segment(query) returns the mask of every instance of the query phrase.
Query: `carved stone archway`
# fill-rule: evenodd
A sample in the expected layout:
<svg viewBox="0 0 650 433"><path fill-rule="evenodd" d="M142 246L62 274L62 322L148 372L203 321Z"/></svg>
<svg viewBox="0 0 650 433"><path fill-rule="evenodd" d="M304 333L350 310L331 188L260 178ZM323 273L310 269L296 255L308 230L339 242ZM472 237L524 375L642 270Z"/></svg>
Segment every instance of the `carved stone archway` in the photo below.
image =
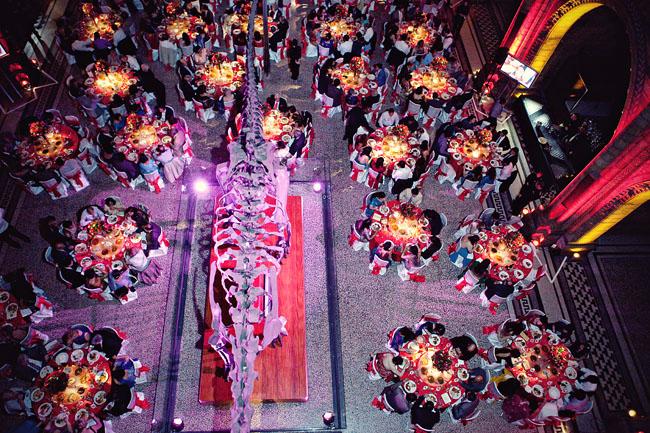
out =
<svg viewBox="0 0 650 433"><path fill-rule="evenodd" d="M525 3L524 16L517 28L511 28L502 43L513 56L529 64L535 63L541 70L563 36L576 21L585 14L599 7L609 7L617 14L624 24L629 39L631 64L630 79L624 108L613 136L598 154L549 205L541 216L540 225L549 227L551 231L549 238L557 241L561 245L577 244L589 232L608 215L602 212L615 212L610 203L617 203L617 198L635 185L642 185L650 180L650 79L648 75L648 64L650 29L647 23L650 18L650 2L643 0L534 0Z"/></svg>

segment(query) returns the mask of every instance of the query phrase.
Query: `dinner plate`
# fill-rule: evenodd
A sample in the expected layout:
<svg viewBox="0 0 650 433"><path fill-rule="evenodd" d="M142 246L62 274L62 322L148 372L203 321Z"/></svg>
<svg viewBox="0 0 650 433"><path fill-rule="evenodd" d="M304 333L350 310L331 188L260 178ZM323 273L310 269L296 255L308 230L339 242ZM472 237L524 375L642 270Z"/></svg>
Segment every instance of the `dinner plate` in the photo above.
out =
<svg viewBox="0 0 650 433"><path fill-rule="evenodd" d="M578 374L576 369L573 367L570 366L566 368L565 373L566 377L573 380L576 379Z"/></svg>
<svg viewBox="0 0 650 433"><path fill-rule="evenodd" d="M513 272L514 276L518 279L523 279L525 275L524 274L521 270L517 269L516 268Z"/></svg>
<svg viewBox="0 0 650 433"><path fill-rule="evenodd" d="M526 374L522 373L517 376L517 378L523 387L524 386L528 385L528 378Z"/></svg>
<svg viewBox="0 0 650 433"><path fill-rule="evenodd" d="M415 382L411 380L407 380L403 382L403 387L406 392L410 394L415 393L417 389L417 386Z"/></svg>
<svg viewBox="0 0 650 433"><path fill-rule="evenodd" d="M522 252L525 252L523 253L528 254L532 252L532 248L528 244L524 244L521 248Z"/></svg>
<svg viewBox="0 0 650 433"><path fill-rule="evenodd" d="M163 136L161 140L162 142L162 143L166 144L171 143L172 139L170 136L164 136L164 138Z"/></svg>
<svg viewBox="0 0 650 433"><path fill-rule="evenodd" d="M501 280L504 281L508 279L509 277L508 273L504 271L500 271L498 275Z"/></svg>
<svg viewBox="0 0 650 433"><path fill-rule="evenodd" d="M80 231L77 235L77 239L82 241L86 241L88 238L88 233L85 231Z"/></svg>
<svg viewBox="0 0 650 433"><path fill-rule="evenodd" d="M373 89L377 88L378 86L378 84L376 82L372 81L368 83L368 86Z"/></svg>
<svg viewBox="0 0 650 433"><path fill-rule="evenodd" d="M108 381L109 378L109 374L104 370L98 371L94 378L96 383L102 384Z"/></svg>
<svg viewBox="0 0 650 433"><path fill-rule="evenodd" d="M411 168L412 167L414 166L416 162L414 158L407 158L406 160L407 166L408 164Z"/></svg>
<svg viewBox="0 0 650 433"><path fill-rule="evenodd" d="M127 153L126 157L129 161L134 162L135 162L138 160L138 156L136 153L132 152L128 154Z"/></svg>
<svg viewBox="0 0 650 433"><path fill-rule="evenodd" d="M30 395L30 398L33 403L36 403L40 401L44 398L45 394L40 388L33 389Z"/></svg>
<svg viewBox="0 0 650 433"><path fill-rule="evenodd" d="M118 219L116 215L109 215L106 219L109 224L116 224L118 221Z"/></svg>
<svg viewBox="0 0 650 433"><path fill-rule="evenodd" d="M61 352L59 352L55 357L55 362L60 365L64 364L68 362L69 356L67 352L63 351Z"/></svg>
<svg viewBox="0 0 650 433"><path fill-rule="evenodd" d="M461 397L462 393L459 387L455 386L451 386L448 392L450 397L455 400L459 399Z"/></svg>
<svg viewBox="0 0 650 433"><path fill-rule="evenodd" d="M70 358L72 362L79 362L84 357L84 353L83 350L79 349L75 349L70 355Z"/></svg>
<svg viewBox="0 0 650 433"><path fill-rule="evenodd" d="M407 344L407 348L411 353L415 353L419 351L419 347L420 347L418 343L414 341L412 341Z"/></svg>
<svg viewBox="0 0 650 433"><path fill-rule="evenodd" d="M106 271L106 266L102 263L99 263L95 264L94 268L99 271L103 273Z"/></svg>
<svg viewBox="0 0 650 433"><path fill-rule="evenodd" d="M131 237L130 239L132 243L140 243L142 239L141 239L140 235L137 234L132 236Z"/></svg>
<svg viewBox="0 0 650 433"><path fill-rule="evenodd" d="M89 414L88 410L84 409L81 409L77 411L75 415L75 420L77 421L83 417L85 418L85 417L89 416Z"/></svg>
<svg viewBox="0 0 650 433"><path fill-rule="evenodd" d="M285 132L291 132L292 128L290 125L285 125L282 127L282 131Z"/></svg>
<svg viewBox="0 0 650 433"><path fill-rule="evenodd" d="M91 350L87 355L87 359L90 364L94 364L100 357L101 355L98 351L94 350Z"/></svg>
<svg viewBox="0 0 650 433"><path fill-rule="evenodd" d="M114 143L119 145L120 144L124 141L124 137L120 136L116 136L114 139ZM120 152L122 148L118 148L118 149Z"/></svg>
<svg viewBox="0 0 650 433"><path fill-rule="evenodd" d="M441 93L440 97L445 100L446 100L450 99L450 95L448 93L444 92L442 93Z"/></svg>
<svg viewBox="0 0 650 433"><path fill-rule="evenodd" d="M528 269L532 268L532 264L531 260L527 259L523 259L522 261L522 265L526 268Z"/></svg>
<svg viewBox="0 0 650 433"><path fill-rule="evenodd" d="M478 233L479 239L484 241L488 239L488 235L484 232L482 231Z"/></svg>
<svg viewBox="0 0 650 433"><path fill-rule="evenodd" d="M572 385L567 381L561 381L559 385L560 385L560 389L565 393L570 393L573 389Z"/></svg>
<svg viewBox="0 0 650 433"><path fill-rule="evenodd" d="M18 304L14 303L10 303L5 309L6 319L10 319L9 320L13 319L17 317L19 308Z"/></svg>
<svg viewBox="0 0 650 433"><path fill-rule="evenodd" d="M385 205L380 206L378 210L379 210L379 212L385 215L389 213L390 211L390 210L388 206L384 204Z"/></svg>
<svg viewBox="0 0 650 433"><path fill-rule="evenodd" d="M465 381L469 379L469 374L466 368L460 368L457 373L458 378L462 381Z"/></svg>
<svg viewBox="0 0 650 433"><path fill-rule="evenodd" d="M460 153L456 152L455 152L452 154L454 159L457 160L461 160L462 156Z"/></svg>
<svg viewBox="0 0 650 433"><path fill-rule="evenodd" d="M63 427L66 425L67 421L67 413L64 412L57 415L54 421L54 425L57 427Z"/></svg>
<svg viewBox="0 0 650 433"><path fill-rule="evenodd" d="M9 300L10 296L8 292L4 291L0 292L0 303L5 303Z"/></svg>
<svg viewBox="0 0 650 433"><path fill-rule="evenodd" d="M425 217L423 216L419 218L418 221L423 227L427 227L429 224L429 220Z"/></svg>
<svg viewBox="0 0 650 433"><path fill-rule="evenodd" d="M47 402L40 405L37 411L39 418L45 418L51 414L53 408L51 404Z"/></svg>
<svg viewBox="0 0 650 433"><path fill-rule="evenodd" d="M39 374L41 378L45 378L46 377L54 371L52 367L48 365L47 365L40 369L40 371Z"/></svg>
<svg viewBox="0 0 650 433"><path fill-rule="evenodd" d="M499 165L498 161L497 161L493 159L490 160L490 165L493 167L498 167Z"/></svg>
<svg viewBox="0 0 650 433"><path fill-rule="evenodd" d="M359 93L363 95L369 94L368 93L368 89L364 88L366 87L361 87L363 88L359 89Z"/></svg>
<svg viewBox="0 0 650 433"><path fill-rule="evenodd" d="M112 270L120 270L123 268L124 264L123 262L119 260L116 260L112 262L111 266Z"/></svg>
<svg viewBox="0 0 650 433"><path fill-rule="evenodd" d="M424 400L430 402L435 406L437 403L437 399L435 395L430 393L424 396Z"/></svg>
<svg viewBox="0 0 650 433"><path fill-rule="evenodd" d="M467 129L464 131L467 136L471 138L472 136L473 138L475 134L473 130L469 129Z"/></svg>
<svg viewBox="0 0 650 433"><path fill-rule="evenodd" d="M377 77L373 74L368 74L367 77L369 80L375 80L376 78Z"/></svg>
<svg viewBox="0 0 650 433"><path fill-rule="evenodd" d="M107 400L106 396L106 392L102 390L101 390L97 392L94 397L93 400L96 405L103 405Z"/></svg>
<svg viewBox="0 0 650 433"><path fill-rule="evenodd" d="M421 234L418 239L419 239L420 242L424 244L428 243L429 239L429 237L425 234Z"/></svg>
<svg viewBox="0 0 650 433"><path fill-rule="evenodd" d="M80 265L84 268L85 268L89 267L92 263L93 259L89 257L85 257L81 260Z"/></svg>
<svg viewBox="0 0 650 433"><path fill-rule="evenodd" d="M94 83L94 79L92 78L87 78L84 82L85 85L88 86L92 85Z"/></svg>
<svg viewBox="0 0 650 433"><path fill-rule="evenodd" d="M552 333L549 333L548 340L549 344L554 346L559 344L560 340L560 338L556 335Z"/></svg>
<svg viewBox="0 0 650 433"><path fill-rule="evenodd" d="M543 397L544 393L544 390L542 386L538 384L537 384L533 386L531 390L533 395L539 398Z"/></svg>
<svg viewBox="0 0 650 433"><path fill-rule="evenodd" d="M434 346L434 347L439 345L441 340L439 336L434 334L430 335L429 334L428 340L431 345Z"/></svg>
<svg viewBox="0 0 650 433"><path fill-rule="evenodd" d="M420 150L416 147L411 149L410 152L413 156L417 158L418 157L421 155Z"/></svg>
<svg viewBox="0 0 650 433"><path fill-rule="evenodd" d="M129 85L133 85L137 83L137 80L132 78L133 79L129 79L128 81Z"/></svg>

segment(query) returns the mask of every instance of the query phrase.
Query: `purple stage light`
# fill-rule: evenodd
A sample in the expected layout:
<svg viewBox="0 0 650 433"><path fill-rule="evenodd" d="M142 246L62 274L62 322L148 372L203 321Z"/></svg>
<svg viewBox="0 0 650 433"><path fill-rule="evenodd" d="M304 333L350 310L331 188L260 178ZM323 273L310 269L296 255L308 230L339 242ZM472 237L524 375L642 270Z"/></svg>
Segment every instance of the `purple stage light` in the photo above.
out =
<svg viewBox="0 0 650 433"><path fill-rule="evenodd" d="M171 424L172 431L176 432L180 432L182 431L184 427L184 423L181 417L174 417Z"/></svg>
<svg viewBox="0 0 650 433"><path fill-rule="evenodd" d="M313 191L318 192L322 191L323 186L321 182L315 181L312 186Z"/></svg>
<svg viewBox="0 0 650 433"><path fill-rule="evenodd" d="M200 179L196 179L193 183L193 188L196 193L204 193L208 191L209 187L208 183L205 179L199 178Z"/></svg>

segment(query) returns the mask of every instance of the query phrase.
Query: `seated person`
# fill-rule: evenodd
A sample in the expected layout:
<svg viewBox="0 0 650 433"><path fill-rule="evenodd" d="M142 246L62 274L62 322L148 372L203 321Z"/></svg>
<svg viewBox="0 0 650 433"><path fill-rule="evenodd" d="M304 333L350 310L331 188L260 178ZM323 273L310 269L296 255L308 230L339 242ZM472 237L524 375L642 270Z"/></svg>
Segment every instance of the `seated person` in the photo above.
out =
<svg viewBox="0 0 650 433"><path fill-rule="evenodd" d="M480 367L476 367L468 371L469 375L468 379L464 381L461 381L461 385L466 391L471 392L481 392L487 387L490 377L488 371Z"/></svg>
<svg viewBox="0 0 650 433"><path fill-rule="evenodd" d="M79 226L84 227L96 220L103 220L105 216L104 212L96 205L90 205L83 208L79 216Z"/></svg>
<svg viewBox="0 0 650 433"><path fill-rule="evenodd" d="M461 335L463 336L454 337L449 340L452 344L454 352L459 359L466 361L468 361L474 357L478 353L479 349L474 339L467 335Z"/></svg>
<svg viewBox="0 0 650 433"><path fill-rule="evenodd" d="M106 327L105 328L101 328L93 332L90 339L90 346L95 349L105 354L110 359L115 358L119 353L121 351L124 340L114 329Z"/></svg>
<svg viewBox="0 0 650 433"><path fill-rule="evenodd" d="M451 408L451 415L453 419L461 421L475 414L480 402L480 400L475 392L467 392L463 399Z"/></svg>
<svg viewBox="0 0 650 433"><path fill-rule="evenodd" d="M419 397L411 409L411 420L412 428L417 432L428 432L433 431L434 426L440 422L440 413L436 411L432 402L426 401L426 403L422 397Z"/></svg>
<svg viewBox="0 0 650 433"><path fill-rule="evenodd" d="M114 384L123 385L127 385L131 387L135 386L136 382L136 369L133 361L131 358L124 356L120 356L115 359L112 371L112 376Z"/></svg>

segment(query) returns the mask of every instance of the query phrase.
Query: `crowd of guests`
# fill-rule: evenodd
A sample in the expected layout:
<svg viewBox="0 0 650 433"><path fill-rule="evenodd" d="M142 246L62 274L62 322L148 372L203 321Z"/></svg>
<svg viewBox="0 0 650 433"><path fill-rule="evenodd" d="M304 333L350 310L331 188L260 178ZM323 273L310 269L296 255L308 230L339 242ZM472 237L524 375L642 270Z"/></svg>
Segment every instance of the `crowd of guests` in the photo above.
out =
<svg viewBox="0 0 650 433"><path fill-rule="evenodd" d="M149 210L143 205L125 207L118 197L107 197L102 205L89 205L79 210L75 219L60 221L50 215L39 220L39 234L50 244L45 253L45 259L56 267L58 277L70 288L93 299L104 300L114 299L124 303L134 299L137 286L141 284L153 285L161 275L162 268L153 258L166 254L168 247L168 243L160 226L152 221ZM124 267L101 271L94 267L83 270L75 258L75 247L79 242L78 234L94 221L101 221L112 215L123 217L131 229L125 236L138 235L142 238L139 248L131 248L124 252Z"/></svg>
<svg viewBox="0 0 650 433"><path fill-rule="evenodd" d="M402 280L417 279L416 275L419 270L430 263L439 259L439 253L443 245L440 236L441 231L447 224L446 216L432 209L425 209L422 216L427 219L427 227L429 231L429 237L426 248L421 249L415 244L409 245L403 250L391 241L386 241L379 243L374 240L377 232L372 229L373 219L373 214L387 203L387 194L382 191L375 191L365 196L361 212L361 217L352 225L349 243L355 250L363 249L369 251L370 268L374 269L375 258L379 259L385 270L393 264L398 265L398 274ZM405 200L401 205L401 212L407 215L411 212L410 208L414 203ZM415 188L415 195L410 198L418 197L421 193Z"/></svg>
<svg viewBox="0 0 650 433"><path fill-rule="evenodd" d="M580 360L588 354L588 348L576 339L574 326L565 320L550 322L545 314L537 310L533 310L517 319L509 319L500 325L487 327L483 330L493 347L488 351L481 349L473 336L468 334L450 339L454 355L464 361L478 360L473 367L468 369L467 378L460 381L465 394L458 402L441 410L431 401L424 396L407 392L400 379L408 365L406 360L400 355L400 350L419 337L442 336L446 333L446 326L440 322L440 316L433 314L425 314L414 328L404 326L396 328L388 334L387 351L372 355L366 369L371 380L383 380L389 384L373 402L373 406L383 411L401 414L410 412L412 430L419 433L430 432L440 421L442 413L448 413L453 422L467 423L477 418L481 401L486 401L491 404L500 403L504 420L522 428L531 428L568 420L590 411L593 405L591 399L599 383L597 374L584 366L578 369L575 385L564 397L556 400L545 400L532 394L509 370L522 353L509 347L512 340L526 330L549 331L568 347L575 359Z"/></svg>
<svg viewBox="0 0 650 433"><path fill-rule="evenodd" d="M16 417L16 425L10 432L31 433L37 432L54 433L100 433L113 431L109 416L126 416L134 411L147 405L141 393L135 390L136 385L146 382L149 368L141 364L139 360L125 355L123 349L127 342L125 334L111 327L102 327L95 329L87 324L78 324L69 328L61 339L52 339L41 333L28 342L7 338L3 335L0 339L0 383L3 389L0 395L1 410L8 416ZM79 411L72 423L68 416L62 426L53 416L43 421L34 413L31 395L42 367L63 352L81 348L97 351L107 358L111 367L110 373L112 378L105 408L101 411L93 410ZM68 374L62 372L49 378L42 390L47 396L61 392L68 387ZM8 428L10 423L3 425Z"/></svg>
<svg viewBox="0 0 650 433"><path fill-rule="evenodd" d="M91 173L96 166L92 152L93 147L89 129L83 126L78 117L72 115L64 116L57 110L49 110L39 118L32 116L27 116L21 120L15 132L5 132L0 135L0 162L6 169L8 174L23 185L26 190L34 194L39 194L45 191L54 199L67 197L69 192L82 190L90 184L87 175ZM24 142L29 143L42 137L33 137L30 126L36 123L40 124L43 130L62 125L69 127L78 137L68 137L77 141L77 154L72 157L57 157L51 165L46 166L41 164L27 165L19 156L18 149Z"/></svg>
<svg viewBox="0 0 650 433"><path fill-rule="evenodd" d="M446 326L440 322L440 316L426 313L414 327L402 326L394 329L388 334L387 351L372 355L366 369L371 380L383 380L391 384L384 388L380 395L373 400L373 406L388 413L393 412L400 414L410 413L412 431L418 433L431 432L440 421L443 413L449 413L453 421L466 423L477 415L480 399L480 395L486 391L490 377L488 371L482 367L469 368L467 379L459 382L466 394L455 405L441 409L441 401L438 406L424 396L407 392L399 378L407 367L407 360L400 356L400 350L419 337L442 336L446 334ZM453 356L466 362L478 359L481 351L475 337L467 333L463 335L450 338Z"/></svg>
<svg viewBox="0 0 650 433"><path fill-rule="evenodd" d="M589 347L576 339L574 326L565 320L550 322L547 316L539 310L532 310L517 319L509 319L500 325L485 328L484 332L493 347L486 357L485 365L491 374L490 385L487 390L486 398L501 401L502 415L508 422L524 428L530 428L546 424L569 420L577 415L589 412L593 405L591 399L597 388L599 381L596 373L585 367L579 367L574 387L563 398L556 400L544 400L534 395L515 377L511 374L508 368L513 366L513 360L521 355L517 349L510 349L510 342L526 330L549 331L558 337L560 341L566 345L575 359L580 360L588 355Z"/></svg>

